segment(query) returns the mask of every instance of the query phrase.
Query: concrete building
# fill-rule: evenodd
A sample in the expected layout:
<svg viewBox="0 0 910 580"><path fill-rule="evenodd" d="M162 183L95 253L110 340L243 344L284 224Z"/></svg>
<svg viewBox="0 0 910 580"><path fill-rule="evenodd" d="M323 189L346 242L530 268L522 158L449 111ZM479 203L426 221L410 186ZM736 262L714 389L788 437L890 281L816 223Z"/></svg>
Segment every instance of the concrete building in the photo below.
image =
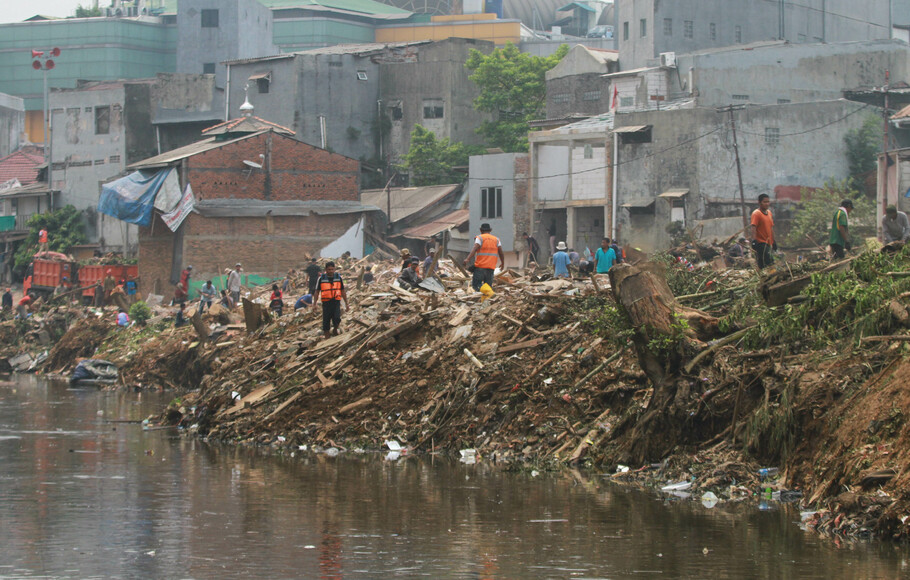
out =
<svg viewBox="0 0 910 580"><path fill-rule="evenodd" d="M224 88L227 80L226 69L222 62L231 60L273 55L278 53L278 49L273 43L273 19L271 10L255 0L179 0L177 19L177 72L193 74L215 74L217 87Z"/></svg>
<svg viewBox="0 0 910 580"><path fill-rule="evenodd" d="M689 53L705 49L773 40L785 40L792 43L863 41L891 38L891 0L870 0L863 2L848 0L808 0L798 3L769 0L617 0L616 8L621 69L626 70L661 64L661 54L667 54L665 60L675 54Z"/></svg>
<svg viewBox="0 0 910 580"><path fill-rule="evenodd" d="M530 226L531 206L531 176L528 153L502 153L471 156L469 163L469 178L467 186L470 221L469 233L476 236L482 223L490 223L493 233L501 240L507 266L520 266L524 263L526 248L521 236L524 231L533 231Z"/></svg>
<svg viewBox="0 0 910 580"><path fill-rule="evenodd" d="M384 113L390 122L390 132L382 135L384 159L396 164L409 149L411 133L417 123L433 132L437 138L472 145L483 144L483 139L476 131L483 121L492 119L492 115L475 110L473 103L479 94L479 87L469 79L470 72L464 67L472 49L488 54L494 49L493 42L459 38L451 38L441 41L417 45L410 59L385 59L380 65L379 73L381 77L380 98Z"/></svg>
<svg viewBox="0 0 910 580"><path fill-rule="evenodd" d="M25 109L23 99L0 92L0 157L6 157L27 143L25 128Z"/></svg>
<svg viewBox="0 0 910 580"><path fill-rule="evenodd" d="M106 82L82 82L74 89L54 89L50 98L53 127L52 142L52 186L61 193L54 202L57 207L70 204L85 212L89 240L105 248L131 253L136 252L137 227L96 212L101 184L120 175L128 165L163 151L162 145L177 145L198 137L198 131L222 117L220 98L214 88L214 78L209 75L188 75L168 74L149 79Z"/></svg>
<svg viewBox="0 0 910 580"><path fill-rule="evenodd" d="M546 115L548 119L562 118L574 113L595 115L610 110L611 100L610 82L604 78L605 74L616 72L618 68L618 55L616 51L597 50L580 45L575 45L558 64L546 73L547 93Z"/></svg>
<svg viewBox="0 0 910 580"><path fill-rule="evenodd" d="M361 205L359 191L359 163L355 160L296 141L290 130L252 116L231 120L207 130L206 138L193 144L132 164L130 170L155 171L178 170L181 190L191 187L196 199L194 211L173 231L162 221L161 214L156 211L149 226L139 228L139 266L144 282L152 292L169 294L181 270L188 265L194 265L194 276L200 279L223 279L224 269L240 261L247 273L271 277L301 266L307 256L338 257L347 250L355 257L363 257L368 216L379 209Z"/></svg>
<svg viewBox="0 0 910 580"><path fill-rule="evenodd" d="M227 62L232 80L229 95L230 104L244 102L244 84L249 84L249 99L264 116L293 129L298 139L359 159L396 159L408 149L412 127L419 122L439 136L474 144L479 141L474 131L487 116L474 110L472 103L478 90L468 79L464 64L471 47L490 52L493 44L463 39L449 39L439 42L343 45L263 58ZM388 117L387 121L379 123L380 113ZM382 134L383 126L389 126L388 132Z"/></svg>

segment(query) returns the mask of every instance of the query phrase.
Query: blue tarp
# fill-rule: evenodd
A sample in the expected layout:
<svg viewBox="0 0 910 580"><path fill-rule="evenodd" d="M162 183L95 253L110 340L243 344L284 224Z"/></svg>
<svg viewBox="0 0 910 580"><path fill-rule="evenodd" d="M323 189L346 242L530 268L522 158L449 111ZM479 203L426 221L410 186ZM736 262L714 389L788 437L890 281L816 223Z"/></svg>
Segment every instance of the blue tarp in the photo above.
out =
<svg viewBox="0 0 910 580"><path fill-rule="evenodd" d="M152 173L135 172L123 178L103 185L97 209L102 213L130 223L146 226L150 225L155 197L171 170L170 168Z"/></svg>

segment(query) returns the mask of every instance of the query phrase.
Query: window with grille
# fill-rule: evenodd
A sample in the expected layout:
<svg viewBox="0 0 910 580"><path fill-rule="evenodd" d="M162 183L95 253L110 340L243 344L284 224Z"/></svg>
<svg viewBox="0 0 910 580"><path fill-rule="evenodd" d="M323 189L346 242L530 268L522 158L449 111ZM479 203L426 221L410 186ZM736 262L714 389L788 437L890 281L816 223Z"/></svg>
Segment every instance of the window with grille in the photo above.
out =
<svg viewBox="0 0 910 580"><path fill-rule="evenodd" d="M665 36L672 36L672 19L666 17L663 21L663 31Z"/></svg>
<svg viewBox="0 0 910 580"><path fill-rule="evenodd" d="M570 94L566 93L559 94L555 94L552 98L552 102L556 104L569 103L571 99L570 98Z"/></svg>
<svg viewBox="0 0 910 580"><path fill-rule="evenodd" d="M714 23L710 23L709 26L709 33L710 41L711 39L713 41L717 39L716 24Z"/></svg>
<svg viewBox="0 0 910 580"><path fill-rule="evenodd" d="M749 101L749 95L737 94L733 94L731 98L735 101Z"/></svg>
<svg viewBox="0 0 910 580"><path fill-rule="evenodd" d="M735 26L735 42L738 43L742 43L742 27L740 26Z"/></svg>
<svg viewBox="0 0 910 580"><path fill-rule="evenodd" d="M620 97L620 107L630 107L634 106L634 97Z"/></svg>
<svg viewBox="0 0 910 580"><path fill-rule="evenodd" d="M496 219L502 217L502 187L487 187L481 189L481 219Z"/></svg>
<svg viewBox="0 0 910 580"><path fill-rule="evenodd" d="M684 37L689 39L693 38L694 34L694 22L689 20L684 22Z"/></svg>
<svg viewBox="0 0 910 580"><path fill-rule="evenodd" d="M765 143L771 145L777 145L780 141L780 129L776 128L766 127L765 130Z"/></svg>
<svg viewBox="0 0 910 580"><path fill-rule="evenodd" d="M597 90L598 91L587 91L583 93L583 101L595 101L600 100L601 96L601 91Z"/></svg>
<svg viewBox="0 0 910 580"><path fill-rule="evenodd" d="M215 74L215 64L216 63L213 62L209 63L203 63L203 74Z"/></svg>
<svg viewBox="0 0 910 580"><path fill-rule="evenodd" d="M629 40L629 22L627 21L623 23L623 40L625 41Z"/></svg>
<svg viewBox="0 0 910 580"><path fill-rule="evenodd" d="M95 134L101 135L102 134L110 134L110 106L102 106L98 107L95 107Z"/></svg>
<svg viewBox="0 0 910 580"><path fill-rule="evenodd" d="M640 37L644 38L645 37L647 36L647 19L640 19Z"/></svg>
<svg viewBox="0 0 910 580"><path fill-rule="evenodd" d="M442 101L424 101L423 106L423 119L440 119L444 118L444 107Z"/></svg>

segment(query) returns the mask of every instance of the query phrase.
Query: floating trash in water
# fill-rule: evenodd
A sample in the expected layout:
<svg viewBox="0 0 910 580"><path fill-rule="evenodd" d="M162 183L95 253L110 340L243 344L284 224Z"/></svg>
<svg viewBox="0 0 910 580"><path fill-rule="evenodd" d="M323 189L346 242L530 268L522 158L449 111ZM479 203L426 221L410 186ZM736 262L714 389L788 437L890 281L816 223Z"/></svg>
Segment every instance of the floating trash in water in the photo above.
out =
<svg viewBox="0 0 910 580"><path fill-rule="evenodd" d="M693 485L691 481L683 481L679 482L673 483L662 487L661 490L666 492L679 491L684 491L690 489Z"/></svg>
<svg viewBox="0 0 910 580"><path fill-rule="evenodd" d="M386 442L385 440L385 445L392 451L401 451L402 448L399 442L395 440L387 440Z"/></svg>
<svg viewBox="0 0 910 580"><path fill-rule="evenodd" d="M715 507L720 500L713 492L709 491L704 493L701 497L701 501L704 507L709 508L709 509Z"/></svg>

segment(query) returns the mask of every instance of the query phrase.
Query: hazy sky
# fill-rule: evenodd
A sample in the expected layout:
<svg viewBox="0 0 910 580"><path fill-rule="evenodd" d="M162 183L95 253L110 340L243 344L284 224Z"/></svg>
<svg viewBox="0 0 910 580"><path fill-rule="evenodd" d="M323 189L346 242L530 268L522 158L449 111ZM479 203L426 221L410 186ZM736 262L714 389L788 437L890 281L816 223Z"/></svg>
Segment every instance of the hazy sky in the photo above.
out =
<svg viewBox="0 0 910 580"><path fill-rule="evenodd" d="M93 0L0 0L0 23L13 22L18 22L37 14L61 17L72 16L80 3L84 6L91 6ZM107 1L98 4L107 5Z"/></svg>

